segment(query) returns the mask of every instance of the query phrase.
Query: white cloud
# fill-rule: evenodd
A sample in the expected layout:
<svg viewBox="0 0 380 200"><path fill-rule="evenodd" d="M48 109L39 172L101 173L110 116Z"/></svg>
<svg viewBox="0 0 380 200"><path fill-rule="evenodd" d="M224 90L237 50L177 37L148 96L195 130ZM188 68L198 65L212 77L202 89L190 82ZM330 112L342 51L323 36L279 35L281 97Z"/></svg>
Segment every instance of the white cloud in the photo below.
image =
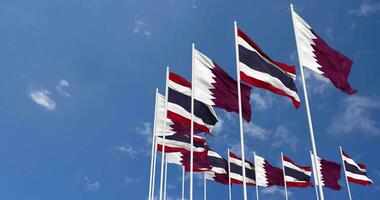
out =
<svg viewBox="0 0 380 200"><path fill-rule="evenodd" d="M350 14L353 14L359 16L367 16L371 14L374 14L380 11L380 3L373 3L369 1L363 1L360 6L359 8L349 11Z"/></svg>
<svg viewBox="0 0 380 200"><path fill-rule="evenodd" d="M261 193L265 195L279 195L284 196L285 194L285 190L282 188L277 187L275 186L276 187L271 187L263 188ZM292 194L288 189L288 197L292 195Z"/></svg>
<svg viewBox="0 0 380 200"><path fill-rule="evenodd" d="M213 133L215 133L215 135L219 135L222 131L223 130L224 120L220 117L219 116L219 120L216 124L213 129Z"/></svg>
<svg viewBox="0 0 380 200"><path fill-rule="evenodd" d="M153 130L153 126L152 123L148 122L139 122L141 123L137 126L135 131L139 134L145 137L146 137L147 141L150 143L152 143Z"/></svg>
<svg viewBox="0 0 380 200"><path fill-rule="evenodd" d="M272 95L265 91L266 92L262 91L264 92L256 93L258 92L253 93L252 92L250 96L251 100L253 109L256 110L262 111L266 110L272 106L274 101L273 93Z"/></svg>
<svg viewBox="0 0 380 200"><path fill-rule="evenodd" d="M195 9L198 7L197 4L197 0L192 0L192 8Z"/></svg>
<svg viewBox="0 0 380 200"><path fill-rule="evenodd" d="M141 178L137 178L125 177L124 180L125 183L128 184L136 184L141 182Z"/></svg>
<svg viewBox="0 0 380 200"><path fill-rule="evenodd" d="M347 98L343 101L344 107L342 113L337 115L333 118L332 123L328 129L328 132L332 134L344 134L350 133L354 131L360 131L361 133L366 132L375 135L379 135L380 133L379 123L371 117L372 111L377 110L376 114L380 108L380 101L368 97L360 96L354 95L356 96L351 96Z"/></svg>
<svg viewBox="0 0 380 200"><path fill-rule="evenodd" d="M273 140L275 142L271 145L274 147L278 148L284 146L289 147L291 150L296 151L296 148L298 144L298 138L291 134L291 133L288 129L282 126L280 126L276 129Z"/></svg>
<svg viewBox="0 0 380 200"><path fill-rule="evenodd" d="M56 87L57 91L62 95L68 97L72 96L71 95L63 90L66 88L69 88L70 86L69 82L66 80L60 80L57 86Z"/></svg>
<svg viewBox="0 0 380 200"><path fill-rule="evenodd" d="M136 157L135 156L138 152L138 151L134 149L131 145L127 144L122 144L124 145L115 146L114 148L121 153L126 154L130 157L132 158Z"/></svg>
<svg viewBox="0 0 380 200"><path fill-rule="evenodd" d="M85 185L85 189L89 191L96 191L100 189L100 183L97 181L92 181L89 177L85 176L84 178L83 176L83 180Z"/></svg>
<svg viewBox="0 0 380 200"><path fill-rule="evenodd" d="M50 93L48 90L44 89L31 89L29 93L30 98L38 105L43 107L51 111L54 111L56 108L56 103L49 97Z"/></svg>
<svg viewBox="0 0 380 200"><path fill-rule="evenodd" d="M308 91L310 91L314 94L323 94L326 90L330 83L329 79L328 79L322 75L320 75L306 68L304 68L304 74L306 79L306 83ZM301 82L302 81L301 78L297 79Z"/></svg>
<svg viewBox="0 0 380 200"><path fill-rule="evenodd" d="M267 136L271 133L269 131L263 128L258 125L251 122L249 123L244 122L243 129L244 129L244 133L254 138L262 140L265 140L269 137Z"/></svg>
<svg viewBox="0 0 380 200"><path fill-rule="evenodd" d="M148 27L147 23L141 19L136 19L135 21L135 25L133 31L131 31L135 34L142 34L147 37L151 37L152 36L152 32L151 31Z"/></svg>

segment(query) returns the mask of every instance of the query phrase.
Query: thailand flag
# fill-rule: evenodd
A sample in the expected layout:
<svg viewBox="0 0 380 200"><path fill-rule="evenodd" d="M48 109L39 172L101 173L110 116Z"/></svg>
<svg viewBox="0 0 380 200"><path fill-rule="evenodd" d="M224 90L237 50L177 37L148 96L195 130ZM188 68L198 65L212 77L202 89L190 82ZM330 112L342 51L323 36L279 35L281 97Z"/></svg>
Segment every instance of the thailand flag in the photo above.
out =
<svg viewBox="0 0 380 200"><path fill-rule="evenodd" d="M259 46L250 39L244 32L237 28L237 35L238 55L239 59L238 64L241 80L253 86L265 89L277 94L289 97L292 101L295 107L299 109L300 101L295 83L296 75L296 71L294 66L290 66L273 60L262 51Z"/></svg>
<svg viewBox="0 0 380 200"><path fill-rule="evenodd" d="M311 176L311 168L310 166L304 167L299 166L287 157L283 155L283 163L285 179L287 187L311 187L312 183L310 182Z"/></svg>
<svg viewBox="0 0 380 200"><path fill-rule="evenodd" d="M362 164L358 164L352 159L351 159L349 155L343 151L342 152L342 158L344 162L345 168L345 173L349 182L354 183L361 185L370 185L374 182L367 176L366 167L366 166Z"/></svg>

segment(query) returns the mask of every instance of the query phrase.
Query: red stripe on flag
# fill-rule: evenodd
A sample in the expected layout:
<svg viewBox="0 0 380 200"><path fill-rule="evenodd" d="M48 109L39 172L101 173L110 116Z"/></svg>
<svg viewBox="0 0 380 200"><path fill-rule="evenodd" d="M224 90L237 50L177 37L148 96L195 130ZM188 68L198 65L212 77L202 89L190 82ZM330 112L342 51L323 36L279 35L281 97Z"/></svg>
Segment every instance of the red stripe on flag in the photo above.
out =
<svg viewBox="0 0 380 200"><path fill-rule="evenodd" d="M292 101L296 109L297 107L297 110L300 106L300 102L295 99L294 97L287 94L284 91L277 88L276 88L270 84L257 79L251 77L245 74L244 72L240 71L241 80L250 84L254 86L270 90L271 91L276 94L289 97Z"/></svg>

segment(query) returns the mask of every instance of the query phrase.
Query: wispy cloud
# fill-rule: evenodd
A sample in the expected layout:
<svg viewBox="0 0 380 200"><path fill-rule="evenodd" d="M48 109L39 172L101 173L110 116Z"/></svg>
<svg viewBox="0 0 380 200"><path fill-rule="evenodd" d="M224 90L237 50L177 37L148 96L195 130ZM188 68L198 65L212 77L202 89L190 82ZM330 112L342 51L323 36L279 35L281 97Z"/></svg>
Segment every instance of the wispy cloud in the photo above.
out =
<svg viewBox="0 0 380 200"><path fill-rule="evenodd" d="M62 95L68 97L72 96L71 95L63 90L65 90L65 89L70 87L70 85L68 81L66 80L60 80L57 86L56 87L57 91Z"/></svg>
<svg viewBox="0 0 380 200"><path fill-rule="evenodd" d="M134 149L134 147L128 144L124 144L116 146L113 148L115 149L119 152L127 155L132 158L136 157L135 156L138 152L138 151Z"/></svg>
<svg viewBox="0 0 380 200"><path fill-rule="evenodd" d="M330 81L322 75L320 75L312 71L305 68L304 69L304 74L307 81L307 85L309 90L314 94L321 94L325 93L325 92L328 87L330 83ZM301 82L302 81L300 77L298 80Z"/></svg>
<svg viewBox="0 0 380 200"><path fill-rule="evenodd" d="M380 100L376 100L368 97L354 95L356 96L351 96L347 98L343 101L343 111L335 116L334 117L331 124L328 129L328 132L332 134L345 134L350 133L354 131L358 131L368 133L375 135L379 135L380 133L379 122L378 122L372 118L373 111L376 110L378 111L380 108Z"/></svg>
<svg viewBox="0 0 380 200"><path fill-rule="evenodd" d="M85 176L84 178L83 176L83 180L85 185L85 189L89 191L96 191L100 189L100 183L97 181L92 181L89 177Z"/></svg>
<svg viewBox="0 0 380 200"><path fill-rule="evenodd" d="M275 142L271 145L274 147L278 148L284 146L286 146L290 148L291 150L296 151L297 146L299 141L298 140L288 129L282 126L278 126L274 134L273 141Z"/></svg>
<svg viewBox="0 0 380 200"><path fill-rule="evenodd" d="M30 89L29 93L29 97L38 105L47 109L48 110L53 111L56 109L56 105L55 101L52 100L50 96L51 93L47 90L42 88L40 89Z"/></svg>
<svg viewBox="0 0 380 200"><path fill-rule="evenodd" d="M141 178L135 178L129 177L125 177L124 180L125 183L128 184L136 184L141 182Z"/></svg>
<svg viewBox="0 0 380 200"><path fill-rule="evenodd" d="M273 105L274 99L273 95L270 95L268 92L264 91L263 92L257 93L258 92L253 93L252 92L250 96L251 100L251 101L253 105L254 109L261 111L267 110L269 108Z"/></svg>
<svg viewBox="0 0 380 200"><path fill-rule="evenodd" d="M327 36L331 39L333 39L333 31L332 27L328 27L330 28L326 28L324 31Z"/></svg>
<svg viewBox="0 0 380 200"><path fill-rule="evenodd" d="M268 188L264 188L261 193L265 195L279 195L284 196L285 194L285 190L281 188L277 187L266 187ZM291 193L288 189L288 196L292 196L292 191Z"/></svg>
<svg viewBox="0 0 380 200"><path fill-rule="evenodd" d="M140 122L138 126L136 127L135 131L139 134L145 137L146 137L147 140L150 144L152 141L153 127L152 123L146 122Z"/></svg>
<svg viewBox="0 0 380 200"><path fill-rule="evenodd" d="M370 1L363 1L359 7L360 8L350 10L349 13L349 14L353 14L359 16L367 16L371 14L374 14L380 11L380 3L373 3Z"/></svg>
<svg viewBox="0 0 380 200"><path fill-rule="evenodd" d="M135 22L135 24L132 32L135 34L142 34L147 37L148 37L148 38L152 36L152 33L150 29L145 21L141 19L136 19Z"/></svg>
<svg viewBox="0 0 380 200"><path fill-rule="evenodd" d="M251 122L249 123L245 123L245 121L243 126L244 130L244 133L248 134L247 135L257 139L264 140L266 140L268 137L270 133L269 131L265 129L258 125Z"/></svg>

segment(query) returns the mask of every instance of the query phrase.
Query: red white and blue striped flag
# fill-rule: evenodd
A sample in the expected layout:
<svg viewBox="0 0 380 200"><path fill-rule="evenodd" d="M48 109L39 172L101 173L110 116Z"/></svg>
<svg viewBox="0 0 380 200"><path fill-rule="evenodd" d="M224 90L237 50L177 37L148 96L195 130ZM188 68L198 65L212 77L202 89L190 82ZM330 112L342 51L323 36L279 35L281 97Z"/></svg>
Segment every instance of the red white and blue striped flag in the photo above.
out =
<svg viewBox="0 0 380 200"><path fill-rule="evenodd" d="M251 85L268 90L279 95L286 96L290 98L296 108L299 108L300 101L295 83L296 73L295 67L284 64L273 60L262 51L257 44L252 41L244 32L239 29L237 31L237 41L239 57L238 66L240 74L241 80Z"/></svg>
<svg viewBox="0 0 380 200"><path fill-rule="evenodd" d="M366 166L362 164L357 164L348 154L343 151L342 152L342 158L344 162L345 168L345 173L349 182L361 185L370 185L374 182L367 176L366 167Z"/></svg>

